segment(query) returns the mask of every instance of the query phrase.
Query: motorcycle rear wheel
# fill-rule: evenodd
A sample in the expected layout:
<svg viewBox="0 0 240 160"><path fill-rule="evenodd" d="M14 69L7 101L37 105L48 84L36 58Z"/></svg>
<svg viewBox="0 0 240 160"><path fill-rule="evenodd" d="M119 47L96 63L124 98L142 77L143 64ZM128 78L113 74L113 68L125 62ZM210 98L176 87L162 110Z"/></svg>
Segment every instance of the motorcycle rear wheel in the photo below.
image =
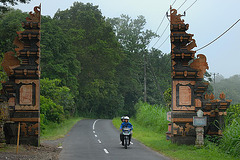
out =
<svg viewBox="0 0 240 160"><path fill-rule="evenodd" d="M124 139L124 148L127 149L128 143L128 138L126 136Z"/></svg>

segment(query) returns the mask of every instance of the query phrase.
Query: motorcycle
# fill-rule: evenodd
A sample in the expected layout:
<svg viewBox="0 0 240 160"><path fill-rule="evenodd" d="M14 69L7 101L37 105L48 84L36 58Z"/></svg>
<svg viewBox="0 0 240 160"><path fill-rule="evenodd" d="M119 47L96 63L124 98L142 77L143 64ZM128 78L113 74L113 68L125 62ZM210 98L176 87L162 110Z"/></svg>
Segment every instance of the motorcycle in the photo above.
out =
<svg viewBox="0 0 240 160"><path fill-rule="evenodd" d="M123 137L123 144L125 149L127 149L127 145L128 147L130 145L130 141L131 129L129 128L124 128L122 129Z"/></svg>

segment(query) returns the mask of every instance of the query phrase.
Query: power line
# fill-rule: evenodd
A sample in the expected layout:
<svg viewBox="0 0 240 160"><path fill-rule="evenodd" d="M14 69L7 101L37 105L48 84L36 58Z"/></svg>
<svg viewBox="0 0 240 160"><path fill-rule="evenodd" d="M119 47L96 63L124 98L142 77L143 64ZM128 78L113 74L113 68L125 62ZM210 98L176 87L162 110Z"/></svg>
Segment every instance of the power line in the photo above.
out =
<svg viewBox="0 0 240 160"><path fill-rule="evenodd" d="M209 43L205 45L199 49L195 50L197 51L201 50L206 47L208 46L217 40L230 30L232 27L233 29L233 25L234 27L240 20L239 18L237 21L224 32L219 36Z"/></svg>
<svg viewBox="0 0 240 160"><path fill-rule="evenodd" d="M165 13L158 27L157 28L156 32L155 33L156 35L163 22L165 17ZM149 45L153 39L151 39L149 43L147 48L149 48ZM172 3L171 7L172 6L175 4L176 0ZM158 38L158 40L154 45L155 47L155 45L159 40ZM170 9L170 8L166 11L168 12Z"/></svg>
<svg viewBox="0 0 240 160"><path fill-rule="evenodd" d="M198 0L196 0L183 12L185 12L193 6L197 1Z"/></svg>
<svg viewBox="0 0 240 160"><path fill-rule="evenodd" d="M178 10L185 4L187 0L185 0L182 4L177 10Z"/></svg>
<svg viewBox="0 0 240 160"><path fill-rule="evenodd" d="M161 46L166 42L168 38L170 37L170 35L167 36L166 39L163 41L163 43L158 47L158 49L161 48ZM198 1L196 0L184 12L185 12L189 9ZM183 4L178 9L180 9L184 4L187 0L184 1ZM170 20L168 19L170 23ZM167 17L168 18L168 17Z"/></svg>
<svg viewBox="0 0 240 160"><path fill-rule="evenodd" d="M159 29L162 24L165 17L165 15L164 15L160 24L157 29L155 33L157 33ZM172 3L171 7L172 6L175 4L176 0ZM170 9L170 8L166 11L168 12Z"/></svg>
<svg viewBox="0 0 240 160"><path fill-rule="evenodd" d="M171 6L173 6L175 4L176 0L175 0ZM169 7L168 12L170 9Z"/></svg>
<svg viewBox="0 0 240 160"><path fill-rule="evenodd" d="M170 36L169 34L168 36L163 42L157 49L161 48L161 47L167 40Z"/></svg>
<svg viewBox="0 0 240 160"><path fill-rule="evenodd" d="M165 32L170 23L170 20L169 22L162 34L155 43L152 47L153 47L158 43L162 36ZM177 10L179 10L187 1L188 0L185 0ZM164 41L158 48L159 48L165 43L168 38L169 36L170 38L170 34ZM166 11L168 12L170 9L170 8ZM175 0L173 4L177 1ZM168 17L167 19L169 20ZM190 7L189 6L189 8L190 8ZM165 16L164 15L164 17L165 17Z"/></svg>
<svg viewBox="0 0 240 160"><path fill-rule="evenodd" d="M168 27L170 23L168 23L163 32L159 38L152 47L154 47L156 45L163 35Z"/></svg>

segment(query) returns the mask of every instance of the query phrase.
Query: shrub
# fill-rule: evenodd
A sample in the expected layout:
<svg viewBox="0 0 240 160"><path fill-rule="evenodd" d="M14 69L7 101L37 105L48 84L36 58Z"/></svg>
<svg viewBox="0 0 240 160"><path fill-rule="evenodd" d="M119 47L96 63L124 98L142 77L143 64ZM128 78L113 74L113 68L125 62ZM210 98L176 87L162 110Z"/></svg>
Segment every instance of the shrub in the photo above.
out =
<svg viewBox="0 0 240 160"><path fill-rule="evenodd" d="M225 118L225 125L226 125L223 133L223 137L221 140L220 146L225 152L230 154L236 157L240 157L240 104L236 105L231 105L227 111L228 115Z"/></svg>
<svg viewBox="0 0 240 160"><path fill-rule="evenodd" d="M167 131L168 125L169 122L168 122L166 118L167 116L167 111L168 111L165 106L161 105L150 105L146 103L140 102L135 105L135 107L137 112L136 115L136 121L140 124L151 129L156 132L163 132Z"/></svg>
<svg viewBox="0 0 240 160"><path fill-rule="evenodd" d="M45 96L40 96L40 101L41 105L40 109L40 113L44 115L44 118L42 119L47 120L42 122L48 123L46 122L49 121L60 123L63 121L64 121L64 111L62 106L58 105L51 100L51 99L43 97Z"/></svg>

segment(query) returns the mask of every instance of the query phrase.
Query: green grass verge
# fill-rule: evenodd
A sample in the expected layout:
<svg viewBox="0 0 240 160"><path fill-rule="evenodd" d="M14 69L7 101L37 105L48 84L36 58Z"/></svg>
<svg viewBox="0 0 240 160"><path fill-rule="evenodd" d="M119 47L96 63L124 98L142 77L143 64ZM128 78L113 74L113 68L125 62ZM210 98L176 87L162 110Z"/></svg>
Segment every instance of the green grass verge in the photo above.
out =
<svg viewBox="0 0 240 160"><path fill-rule="evenodd" d="M133 126L134 130L133 131L133 137L145 145L162 154L173 159L180 160L223 160L221 159L228 160L233 160L237 159L227 154L223 153L222 152L218 147L211 143L205 144L207 145L202 148L197 148L193 146L181 145L172 144L171 142L166 140L166 136L165 133L157 133L148 128L144 127L143 127L138 124L132 118L130 121ZM112 122L113 122L114 127L119 128L121 123L120 118L114 118Z"/></svg>
<svg viewBox="0 0 240 160"><path fill-rule="evenodd" d="M71 129L79 120L84 119L80 117L73 117L75 118L71 118L66 120L62 123L59 124L55 123L49 123L49 124L45 126L45 130L41 132L41 140L54 140L59 138L63 138Z"/></svg>

